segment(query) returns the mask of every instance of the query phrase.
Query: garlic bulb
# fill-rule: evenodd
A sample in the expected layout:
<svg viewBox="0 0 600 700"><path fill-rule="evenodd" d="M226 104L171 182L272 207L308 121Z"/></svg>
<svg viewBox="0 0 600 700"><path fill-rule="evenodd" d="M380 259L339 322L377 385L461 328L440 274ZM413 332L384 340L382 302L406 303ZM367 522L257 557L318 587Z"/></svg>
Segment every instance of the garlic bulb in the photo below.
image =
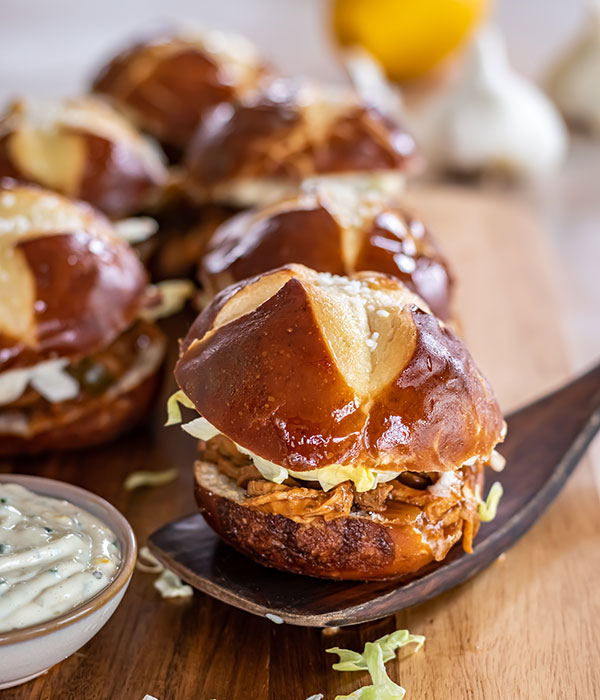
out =
<svg viewBox="0 0 600 700"><path fill-rule="evenodd" d="M600 135L600 0L592 0L589 5L589 20L578 38L568 51L559 60L548 78L548 91L567 120L574 125Z"/></svg>
<svg viewBox="0 0 600 700"><path fill-rule="evenodd" d="M458 83L425 103L418 111L408 112L408 124L430 163L440 169L473 174L492 172L525 177L538 176L554 169L563 161L567 146L567 133L561 117L550 101L536 86L514 72L508 64L503 40L499 32L490 27L481 31L475 38Z"/></svg>

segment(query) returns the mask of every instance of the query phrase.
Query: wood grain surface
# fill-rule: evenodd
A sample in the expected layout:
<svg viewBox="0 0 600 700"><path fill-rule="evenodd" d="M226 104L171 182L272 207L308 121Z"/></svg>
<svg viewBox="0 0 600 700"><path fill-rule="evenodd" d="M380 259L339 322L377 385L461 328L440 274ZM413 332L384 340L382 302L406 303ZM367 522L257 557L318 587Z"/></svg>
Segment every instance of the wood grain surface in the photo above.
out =
<svg viewBox="0 0 600 700"><path fill-rule="evenodd" d="M589 464L585 459L550 510L514 548L477 578L429 602L381 621L330 632L270 623L197 593L192 600L162 601L152 586L152 576L137 572L121 607L99 635L78 653L31 683L0 693L0 700L141 700L146 692L162 700L302 700L317 692L332 700L337 693L348 693L368 680L363 673L337 673L330 669L333 658L323 652L330 645L356 648L400 626L428 636L424 651L403 661L388 663L389 674L407 689L407 697L417 700L476 699L600 698L600 671L596 661L600 643L600 507ZM535 218L506 196L441 189L413 193L413 201L426 215L455 267L459 283L457 308L462 317L466 339L506 409L525 402L562 382L568 375L561 324L554 298L554 272ZM195 443L177 429L163 430L164 404L160 404L147 423L114 445L78 454L0 464L0 472L27 472L70 481L100 494L121 509L133 525L141 545L155 528L194 510L191 467ZM180 469L180 479L164 487L125 492L121 486L127 472L143 468L159 469L175 465ZM169 391L168 381L161 400Z"/></svg>

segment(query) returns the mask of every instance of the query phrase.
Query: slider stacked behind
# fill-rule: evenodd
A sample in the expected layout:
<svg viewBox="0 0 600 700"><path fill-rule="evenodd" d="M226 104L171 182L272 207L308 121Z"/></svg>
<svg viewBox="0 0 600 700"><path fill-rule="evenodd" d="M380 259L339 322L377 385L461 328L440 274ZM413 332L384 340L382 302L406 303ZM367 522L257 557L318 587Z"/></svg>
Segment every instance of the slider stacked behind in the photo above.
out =
<svg viewBox="0 0 600 700"><path fill-rule="evenodd" d="M425 300L435 315L444 321L450 321L452 280L447 264L425 226L396 202L375 190L362 190L338 183L320 183L306 188L295 197L264 208L237 215L221 226L210 240L200 266L199 277L207 296L212 297L228 285L290 263L300 263L320 272L327 272L338 275L349 275L359 271L371 270L395 276Z"/></svg>
<svg viewBox="0 0 600 700"><path fill-rule="evenodd" d="M156 201L168 177L160 150L137 133L119 114L101 101L90 97L52 101L19 100L10 105L0 121L0 177L6 176L45 187L70 197L85 200L113 219L130 216L145 210Z"/></svg>
<svg viewBox="0 0 600 700"><path fill-rule="evenodd" d="M373 180L395 192L402 186L405 174L415 163L414 143L405 130L365 104L352 91L323 87L270 76L256 49L238 36L210 32L194 36L182 34L145 41L116 56L101 72L93 86L141 128L160 140L173 160L183 159L157 213L162 233L161 251L151 267L159 278L188 274L198 262L208 238L222 221L243 209L296 193L305 177L335 177L362 183Z"/></svg>
<svg viewBox="0 0 600 700"><path fill-rule="evenodd" d="M160 141L173 161L179 160L198 126L216 105L226 101L235 100L257 87L268 70L254 46L244 38L234 34L210 31L192 34L183 32L157 37L138 43L114 57L94 81L93 89L108 98L115 107L130 118L135 125ZM154 275L160 279L192 274L206 239L231 212L228 208L204 200L200 204L190 202L182 190L179 176L175 168L169 186L164 193L160 209L154 212L160 224L160 251L153 258L150 266Z"/></svg>
<svg viewBox="0 0 600 700"><path fill-rule="evenodd" d="M327 88L295 81L279 79L270 81L262 89L232 102L219 105L205 118L188 147L185 159L187 175L186 184L191 197L200 202L210 201L241 208L274 202L283 197L297 192L303 179L314 177L330 177L341 178L361 184L376 179L380 185L396 193L402 186L405 174L415 165L415 149L413 140L400 125L393 123L374 108L362 103L354 92L337 88Z"/></svg>
<svg viewBox="0 0 600 700"><path fill-rule="evenodd" d="M376 273L360 273L344 278L291 265L232 286L220 293L198 318L183 341L175 375L181 390L174 397L202 415L183 427L199 439L201 457L195 467L197 500L209 524L230 544L262 563L283 570L336 579L379 579L407 575L435 559L440 561L460 538L468 552L478 528L484 466L494 461L494 447L503 438L504 424L493 394L460 341L398 280ZM172 421L179 414L171 401Z"/></svg>
<svg viewBox="0 0 600 700"><path fill-rule="evenodd" d="M208 31L194 33L184 32L156 37L140 42L118 54L101 71L94 81L93 90L107 97L141 129L161 141L167 150L180 153L186 146L198 125L209 110L219 103L232 100L257 87L267 69L254 46L244 38L234 34Z"/></svg>
<svg viewBox="0 0 600 700"><path fill-rule="evenodd" d="M154 323L141 319L148 301L146 273L132 249L115 234L109 222L90 207L32 186L21 186L7 179L0 181L0 454L76 448L107 441L131 425L145 412L152 397L164 351L164 338Z"/></svg>

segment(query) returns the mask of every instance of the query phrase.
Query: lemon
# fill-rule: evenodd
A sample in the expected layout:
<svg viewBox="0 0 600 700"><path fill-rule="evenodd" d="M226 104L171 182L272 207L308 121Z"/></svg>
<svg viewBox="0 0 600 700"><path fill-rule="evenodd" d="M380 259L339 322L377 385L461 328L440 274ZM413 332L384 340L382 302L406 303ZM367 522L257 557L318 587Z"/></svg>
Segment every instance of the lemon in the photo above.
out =
<svg viewBox="0 0 600 700"><path fill-rule="evenodd" d="M431 70L456 49L472 32L487 12L491 0L333 0L333 18L336 35L342 45L360 45L369 51L382 65L391 79L401 82L419 77Z"/></svg>

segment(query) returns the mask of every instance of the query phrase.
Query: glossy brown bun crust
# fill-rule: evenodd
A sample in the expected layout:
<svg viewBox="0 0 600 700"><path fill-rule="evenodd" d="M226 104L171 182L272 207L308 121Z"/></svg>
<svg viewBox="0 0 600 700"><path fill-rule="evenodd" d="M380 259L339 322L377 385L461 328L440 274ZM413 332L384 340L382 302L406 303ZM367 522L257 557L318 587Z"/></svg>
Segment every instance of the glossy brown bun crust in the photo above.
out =
<svg viewBox="0 0 600 700"><path fill-rule="evenodd" d="M185 146L205 113L216 104L233 99L242 92L255 86L266 70L252 47L240 37L209 32L195 37L179 35L160 36L137 43L115 56L111 62L102 69L93 84L94 91L105 94L141 128L166 144L181 148Z"/></svg>
<svg viewBox="0 0 600 700"><path fill-rule="evenodd" d="M399 126L393 123L374 109L364 105L351 93L333 97L289 81L278 80L270 83L262 91L230 104L221 105L208 115L190 143L185 160L190 195L200 200L228 198L228 188L239 182L254 182L259 178L296 185L306 178L316 175L370 173L377 171L403 172L412 167L415 161L415 146L410 136Z"/></svg>
<svg viewBox="0 0 600 700"><path fill-rule="evenodd" d="M209 241L199 269L199 277L206 293L211 297L231 284L290 263L300 263L317 271L340 275L349 275L362 270L371 270L395 276L425 300L436 316L445 321L451 318L452 278L446 261L422 223L397 203L384 196L344 187L320 186L276 205L237 215L219 227Z"/></svg>
<svg viewBox="0 0 600 700"><path fill-rule="evenodd" d="M142 138L122 117L106 104L94 98L87 97L60 101L35 103L22 100L14 102L0 119L0 177L10 177L49 188L70 197L85 200L112 218L119 218L135 214L154 203L167 178L167 173L159 149Z"/></svg>
<svg viewBox="0 0 600 700"><path fill-rule="evenodd" d="M295 264L225 289L198 317L181 345L181 355L174 371L177 382L201 415L231 440L266 460L293 470L308 470L334 464L356 464L377 469L423 471L455 470L470 459L487 459L503 433L503 418L490 388L460 340L425 309L424 303L398 280L377 273L359 273L348 278L336 278Z"/></svg>
<svg viewBox="0 0 600 700"><path fill-rule="evenodd" d="M376 580L402 577L415 572L435 559L425 530L421 511L417 508L406 508L402 515L391 519L360 513L328 520L321 519L310 523L299 523L281 515L268 513L244 506L234 490L228 489L223 478L216 474L214 466L206 462L197 462L195 466L195 496L200 509L210 526L230 545L263 565L290 572L324 578L359 580ZM461 537L463 524L460 519L450 526L437 528L435 535L435 547L448 551Z"/></svg>
<svg viewBox="0 0 600 700"><path fill-rule="evenodd" d="M49 417L45 428L32 435L24 436L12 433L2 433L0 428L0 456L36 454L51 451L67 451L91 447L111 441L127 431L141 420L150 408L158 387L160 373L155 371L134 387L116 397L107 400L106 398L91 399L81 403L77 410L67 413L56 412L56 418Z"/></svg>
<svg viewBox="0 0 600 700"><path fill-rule="evenodd" d="M147 284L147 274L133 250L114 233L108 221L88 206L31 186L23 186L4 179L0 184L0 216L5 228L0 234L0 371L33 365L52 357L68 357L87 354L112 342L138 315L144 301Z"/></svg>

